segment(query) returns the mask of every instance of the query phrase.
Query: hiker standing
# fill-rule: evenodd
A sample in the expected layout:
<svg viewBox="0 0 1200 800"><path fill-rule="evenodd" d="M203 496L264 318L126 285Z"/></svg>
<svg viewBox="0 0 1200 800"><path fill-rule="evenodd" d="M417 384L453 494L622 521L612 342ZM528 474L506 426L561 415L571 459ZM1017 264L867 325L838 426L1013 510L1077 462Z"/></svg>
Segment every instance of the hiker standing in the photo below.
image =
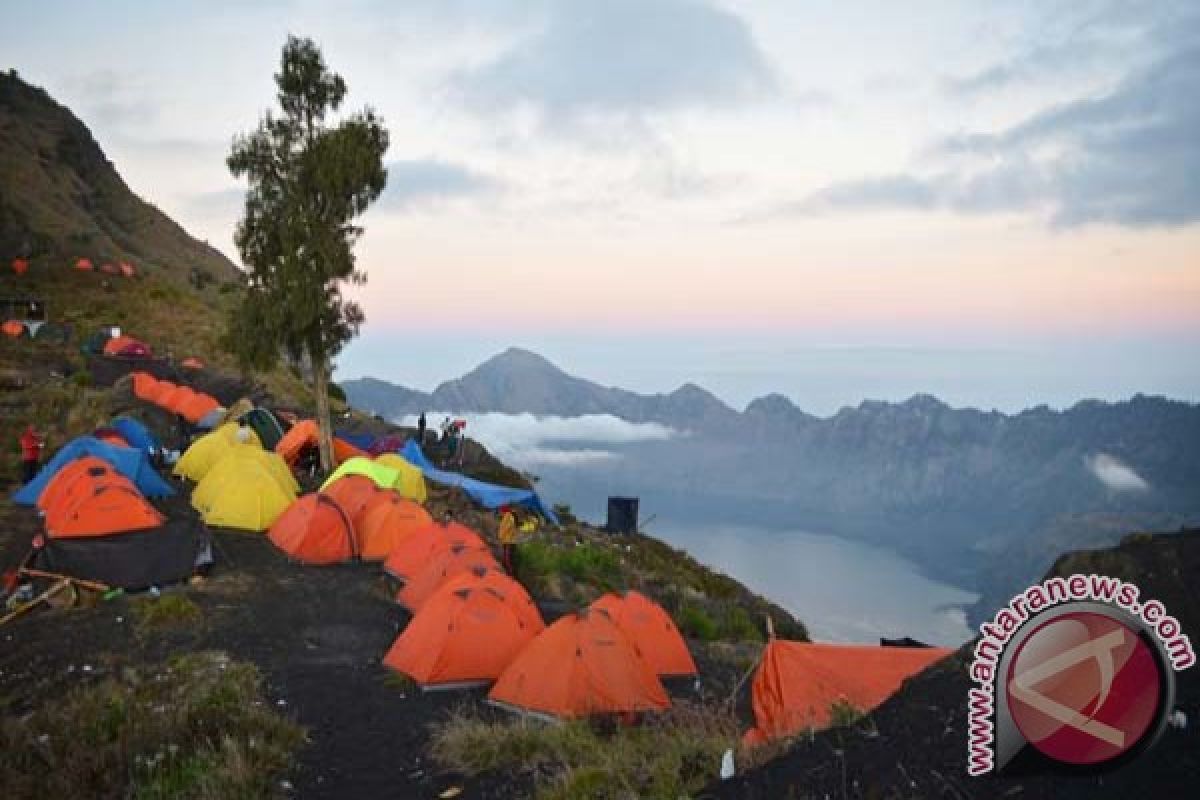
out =
<svg viewBox="0 0 1200 800"><path fill-rule="evenodd" d="M499 525L498 538L502 548L502 562L505 569L511 577L516 577L516 555L517 525L515 516L511 507L506 505L501 508L501 515Z"/></svg>
<svg viewBox="0 0 1200 800"><path fill-rule="evenodd" d="M45 443L43 437L37 433L33 425L29 424L19 439L22 455L22 484L28 484L34 478L38 471L41 453Z"/></svg>
<svg viewBox="0 0 1200 800"><path fill-rule="evenodd" d="M427 423L425 412L423 410L419 416L417 422L417 440L420 446L423 448L425 443L425 438Z"/></svg>

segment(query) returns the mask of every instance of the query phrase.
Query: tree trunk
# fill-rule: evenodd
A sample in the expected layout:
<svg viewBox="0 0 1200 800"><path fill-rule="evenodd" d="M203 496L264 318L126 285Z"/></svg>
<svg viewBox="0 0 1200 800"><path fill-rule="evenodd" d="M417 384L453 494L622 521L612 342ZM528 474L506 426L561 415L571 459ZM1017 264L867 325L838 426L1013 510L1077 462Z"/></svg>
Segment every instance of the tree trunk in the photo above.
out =
<svg viewBox="0 0 1200 800"><path fill-rule="evenodd" d="M332 447L333 435L328 392L329 376L329 367L326 358L311 348L310 357L314 379L314 389L318 430L318 444L321 467L324 474L329 475L334 470L333 445Z"/></svg>

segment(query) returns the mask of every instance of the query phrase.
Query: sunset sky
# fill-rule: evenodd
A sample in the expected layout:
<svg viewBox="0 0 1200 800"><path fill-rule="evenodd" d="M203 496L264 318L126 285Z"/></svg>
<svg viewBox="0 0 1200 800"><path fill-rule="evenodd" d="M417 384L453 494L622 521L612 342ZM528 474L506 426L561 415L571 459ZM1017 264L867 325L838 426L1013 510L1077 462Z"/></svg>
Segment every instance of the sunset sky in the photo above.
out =
<svg viewBox="0 0 1200 800"><path fill-rule="evenodd" d="M1087 395L1115 399L1140 391L1200 400L1200 7L1194 2L702 2L689 0L181 3L45 2L0 7L0 68L12 67L80 115L134 190L236 260L231 236L244 192L223 165L233 134L249 130L274 99L272 78L286 34L312 36L350 87L348 107L375 106L391 130L389 189L367 217L358 254L371 282L359 295L369 322L340 360L339 379L369 374L426 389L513 343L539 350L573 373L645 391L666 391L692 379L736 405L774 390L821 414L868 397L894 400L927 390L953 403L1013 409L1042 402L1063 406Z"/></svg>

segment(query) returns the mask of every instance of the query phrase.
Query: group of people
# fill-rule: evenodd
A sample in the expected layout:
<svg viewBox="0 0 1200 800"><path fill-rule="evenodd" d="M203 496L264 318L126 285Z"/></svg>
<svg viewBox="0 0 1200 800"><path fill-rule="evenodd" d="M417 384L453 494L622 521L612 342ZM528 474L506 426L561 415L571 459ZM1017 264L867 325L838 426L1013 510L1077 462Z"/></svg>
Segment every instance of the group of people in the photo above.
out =
<svg viewBox="0 0 1200 800"><path fill-rule="evenodd" d="M447 415L439 427L439 431L435 446L441 450L443 466L456 465L461 466L463 459L463 429L465 422L461 420L453 420ZM426 414L423 410L417 418L417 441L424 449L428 430Z"/></svg>

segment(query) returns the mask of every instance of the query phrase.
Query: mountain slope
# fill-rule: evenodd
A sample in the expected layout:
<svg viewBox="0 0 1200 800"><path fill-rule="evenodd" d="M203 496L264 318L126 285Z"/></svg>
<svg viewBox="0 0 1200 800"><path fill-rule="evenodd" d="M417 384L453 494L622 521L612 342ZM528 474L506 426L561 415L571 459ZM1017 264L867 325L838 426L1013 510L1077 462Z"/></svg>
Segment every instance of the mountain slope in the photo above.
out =
<svg viewBox="0 0 1200 800"><path fill-rule="evenodd" d="M422 393L373 378L345 381L340 384L354 405L389 418L431 409L447 411L521 413L567 416L591 414L611 414L633 422L658 422L670 426L708 428L731 423L738 414L707 391L692 384L687 384L668 394L643 395L617 388L608 387L570 375L539 355L519 348L510 348L486 361L462 377L442 383L431 393Z"/></svg>
<svg viewBox="0 0 1200 800"><path fill-rule="evenodd" d="M214 282L233 280L238 274L234 265L215 249L190 237L181 227L129 189L83 123L41 89L27 84L12 71L0 74L0 256L6 268L10 259L21 254L39 262L73 263L77 257L88 257L97 264L120 259L129 261L145 274L167 276L176 281L186 281L194 271Z"/></svg>

